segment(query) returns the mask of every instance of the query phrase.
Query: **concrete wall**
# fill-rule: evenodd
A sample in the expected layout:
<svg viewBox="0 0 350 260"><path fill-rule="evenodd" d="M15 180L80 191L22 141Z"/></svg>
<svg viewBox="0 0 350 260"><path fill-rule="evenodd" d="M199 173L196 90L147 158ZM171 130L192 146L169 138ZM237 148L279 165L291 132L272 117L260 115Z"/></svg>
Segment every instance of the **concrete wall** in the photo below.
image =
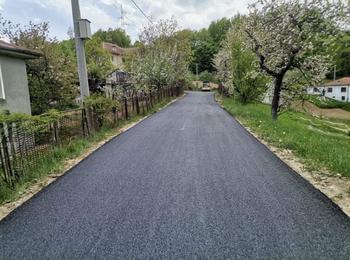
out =
<svg viewBox="0 0 350 260"><path fill-rule="evenodd" d="M10 57L0 55L0 64L1 68L5 94L5 100L0 100L0 110L8 110L11 112L17 112L31 114L30 98L29 93L27 77L25 61L21 59Z"/></svg>
<svg viewBox="0 0 350 260"><path fill-rule="evenodd" d="M350 86L329 86L325 87L317 87L318 91L315 91L315 88L311 88L311 87L307 89L307 93L313 95L322 95L324 89L325 95L328 99L329 98L344 102L350 102ZM341 92L341 89L345 87L346 89L346 91L345 92ZM331 92L328 92L328 88L331 88ZM344 96L344 100L343 98Z"/></svg>
<svg viewBox="0 0 350 260"><path fill-rule="evenodd" d="M112 62L114 66L118 69L123 69L124 66L122 57L121 55L117 55L113 54L112 57Z"/></svg>

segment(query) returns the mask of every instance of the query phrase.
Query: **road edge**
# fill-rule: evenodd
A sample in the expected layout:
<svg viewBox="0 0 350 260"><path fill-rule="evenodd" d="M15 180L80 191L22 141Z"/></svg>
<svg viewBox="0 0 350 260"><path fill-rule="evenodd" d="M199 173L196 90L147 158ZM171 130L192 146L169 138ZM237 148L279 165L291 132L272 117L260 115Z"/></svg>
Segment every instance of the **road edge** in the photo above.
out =
<svg viewBox="0 0 350 260"><path fill-rule="evenodd" d="M291 170L293 172L299 176L305 181L317 190L326 198L346 216L350 218L350 204L347 200L343 201L335 200L334 196L330 196L329 191L326 187L321 184L317 183L315 179L315 174L314 174L307 170L305 166L298 157L293 154L293 158L289 158L286 154L290 155L292 153L284 149L278 148L265 141L263 138L254 132L248 127L244 125L241 121L232 114L217 100L216 94L214 98L218 106L230 116L257 141L273 154L280 160L288 166ZM343 179L339 177L328 177L326 178L334 178ZM349 180L345 181L350 183L350 182Z"/></svg>
<svg viewBox="0 0 350 260"><path fill-rule="evenodd" d="M135 122L130 123L119 129L116 129L116 133L114 133L108 136L103 140L98 142L90 147L82 154L76 158L70 159L64 162L65 165L62 170L53 173L46 176L34 183L30 184L24 193L19 196L16 200L0 205L0 222L9 216L11 213L24 204L62 177L67 174L73 169L90 156L104 146L119 136L133 128L142 122L147 119L185 97L187 93L185 92L184 94L172 100L165 105L154 112L147 115L140 119Z"/></svg>

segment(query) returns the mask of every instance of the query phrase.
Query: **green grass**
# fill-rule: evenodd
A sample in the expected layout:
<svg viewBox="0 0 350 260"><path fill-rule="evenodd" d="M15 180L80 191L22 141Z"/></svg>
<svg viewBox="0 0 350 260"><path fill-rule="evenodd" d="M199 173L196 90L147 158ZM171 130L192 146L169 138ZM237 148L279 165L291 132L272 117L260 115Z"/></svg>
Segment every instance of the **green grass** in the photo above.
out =
<svg viewBox="0 0 350 260"><path fill-rule="evenodd" d="M14 187L10 187L0 180L0 205L1 205L7 202L13 201L20 197L28 188L32 184L42 179L50 174L60 172L63 170L64 165L67 160L76 158L86 152L89 148L108 137L117 133L119 129L126 125L137 121L146 115L153 114L172 100L168 98L153 106L153 108L144 115L133 115L127 120L123 120L119 121L117 127L113 128L103 128L99 131L86 138L75 139L68 143L60 147L55 148L43 158L38 167L29 171L24 174L18 183L16 183Z"/></svg>
<svg viewBox="0 0 350 260"><path fill-rule="evenodd" d="M343 102L328 98L323 98L319 96L309 95L306 99L315 105L320 108L339 108L348 111L350 111L350 103L348 102Z"/></svg>
<svg viewBox="0 0 350 260"><path fill-rule="evenodd" d="M262 104L252 104L242 105L229 98L223 98L220 102L228 112L236 117L247 126L269 143L278 147L292 150L296 156L300 158L309 169L314 170L325 168L334 173L339 173L344 176L350 177L350 127L349 122L331 121L319 119L303 113L291 111L282 114L276 122L271 119L270 110L270 106Z"/></svg>

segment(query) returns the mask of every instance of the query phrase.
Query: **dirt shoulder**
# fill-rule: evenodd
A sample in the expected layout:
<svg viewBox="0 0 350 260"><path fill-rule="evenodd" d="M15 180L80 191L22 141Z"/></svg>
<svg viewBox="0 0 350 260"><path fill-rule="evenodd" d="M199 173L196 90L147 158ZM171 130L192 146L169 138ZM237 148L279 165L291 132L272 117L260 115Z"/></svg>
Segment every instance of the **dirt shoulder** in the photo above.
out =
<svg viewBox="0 0 350 260"><path fill-rule="evenodd" d="M304 103L298 102L300 103L295 104L295 108L300 111L305 111L315 116L320 117L332 118L337 119L346 120L350 120L350 112L347 111L342 109L336 108L329 109L321 108L320 108L313 104L307 101L303 102Z"/></svg>

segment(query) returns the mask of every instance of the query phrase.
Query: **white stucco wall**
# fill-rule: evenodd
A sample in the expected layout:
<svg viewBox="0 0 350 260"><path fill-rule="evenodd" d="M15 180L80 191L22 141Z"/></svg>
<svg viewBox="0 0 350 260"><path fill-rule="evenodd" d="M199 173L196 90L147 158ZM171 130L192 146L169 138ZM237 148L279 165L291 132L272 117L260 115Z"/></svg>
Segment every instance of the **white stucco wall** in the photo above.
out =
<svg viewBox="0 0 350 260"><path fill-rule="evenodd" d="M313 95L321 95L323 90L325 90L325 95L326 97L340 101L346 102L350 102L350 86L327 86L325 87L318 87L319 91L320 92L315 91L313 87L311 87L307 88L307 93ZM346 92L341 92L341 89L345 87L346 88ZM332 91L330 92L328 92L329 87ZM344 101L342 98L343 96L345 99Z"/></svg>
<svg viewBox="0 0 350 260"><path fill-rule="evenodd" d="M26 65L24 60L17 58L5 56L0 55L0 63L2 75L4 86L5 95L5 99L0 100L0 110L8 110L11 112L17 112L22 113L31 114L30 96L29 93L27 76L26 69Z"/></svg>

